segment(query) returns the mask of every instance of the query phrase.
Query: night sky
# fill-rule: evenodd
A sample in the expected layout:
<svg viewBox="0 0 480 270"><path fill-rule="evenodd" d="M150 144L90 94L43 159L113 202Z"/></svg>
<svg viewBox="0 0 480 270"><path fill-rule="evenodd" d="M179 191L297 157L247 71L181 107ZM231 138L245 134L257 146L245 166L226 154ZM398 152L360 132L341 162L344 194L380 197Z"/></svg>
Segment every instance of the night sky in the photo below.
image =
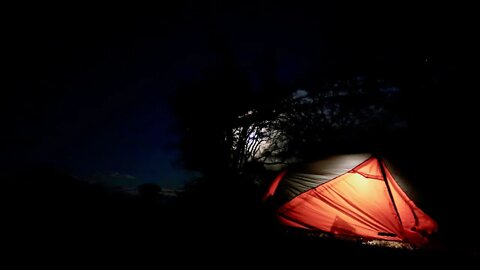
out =
<svg viewBox="0 0 480 270"><path fill-rule="evenodd" d="M179 151L175 146L179 139L175 131L175 118L167 98L177 90L179 83L202 78L206 71L216 65L219 55L211 43L212 37L224 36L243 71L249 78L252 88L258 89L266 68L261 57L266 54L274 55L277 64L274 73L275 79L282 84L309 90L321 84L321 79L364 75L389 79L401 86L406 80L419 76L426 67L441 75L453 71L464 53L464 31L456 10L449 7L423 6L380 6L373 7L359 6L343 7L331 5L318 6L264 3L260 4L223 5L216 2L191 3L187 1L176 1L175 5L170 4L153 8L111 7L106 8L72 7L13 8L4 23L6 30L3 41L7 46L3 50L8 84L2 86L3 122L1 159L4 164L43 164L68 171L86 178L96 173L120 175L129 178L135 177L137 183L154 182L163 187L179 188L192 177L192 173L182 170L178 164Z"/></svg>

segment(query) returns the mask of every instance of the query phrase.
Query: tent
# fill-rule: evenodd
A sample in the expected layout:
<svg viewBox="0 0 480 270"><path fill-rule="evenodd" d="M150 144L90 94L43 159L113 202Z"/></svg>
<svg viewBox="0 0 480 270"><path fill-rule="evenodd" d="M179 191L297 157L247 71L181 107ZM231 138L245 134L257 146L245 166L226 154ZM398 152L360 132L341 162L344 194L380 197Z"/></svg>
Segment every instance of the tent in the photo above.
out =
<svg viewBox="0 0 480 270"><path fill-rule="evenodd" d="M270 185L264 199L278 206L275 211L275 215L280 223L289 226L310 230L321 231L341 236L356 237L363 239L377 239L399 241L409 243L415 246L420 246L428 242L427 236L434 232L437 228L437 223L414 204L397 183L392 173L388 168L386 162L380 158L369 154L353 154L336 156L310 163L298 165L280 173Z"/></svg>

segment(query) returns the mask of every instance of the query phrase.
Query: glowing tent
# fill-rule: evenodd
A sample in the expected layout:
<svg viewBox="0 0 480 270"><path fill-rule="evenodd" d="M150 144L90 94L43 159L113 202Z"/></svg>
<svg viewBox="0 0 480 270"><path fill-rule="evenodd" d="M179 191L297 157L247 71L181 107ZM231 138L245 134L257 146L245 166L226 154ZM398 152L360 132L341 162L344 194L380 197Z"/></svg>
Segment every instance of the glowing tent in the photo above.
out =
<svg viewBox="0 0 480 270"><path fill-rule="evenodd" d="M337 235L358 237L366 239L380 239L407 242L419 247L427 242L427 236L437 229L437 223L416 206L409 198L397 183L384 161L379 158L364 154L337 156L307 164L303 164L280 173L270 186L264 199L275 203L279 207L276 211L276 216L282 224L303 229L321 231Z"/></svg>

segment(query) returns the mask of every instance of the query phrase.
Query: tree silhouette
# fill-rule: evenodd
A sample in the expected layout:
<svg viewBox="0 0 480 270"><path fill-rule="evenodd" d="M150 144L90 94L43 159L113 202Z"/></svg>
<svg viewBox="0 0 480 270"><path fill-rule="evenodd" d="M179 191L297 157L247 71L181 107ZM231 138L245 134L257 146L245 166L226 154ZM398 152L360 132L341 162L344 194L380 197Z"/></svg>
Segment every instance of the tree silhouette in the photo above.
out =
<svg viewBox="0 0 480 270"><path fill-rule="evenodd" d="M381 146L392 134L405 128L404 116L396 108L400 100L400 89L391 84L381 80L370 82L362 77L349 80L341 80L328 84L316 91L296 90L288 96L269 106L259 106L239 116L238 124L233 130L234 143L233 148L236 152L237 168L241 169L248 162L258 162L268 165L286 164L306 159L317 158L322 155L345 151L371 151Z"/></svg>
<svg viewBox="0 0 480 270"><path fill-rule="evenodd" d="M179 121L178 130L182 138L179 146L182 151L182 163L188 169L200 171L205 174L215 174L229 170L235 167L232 161L233 135L230 131L235 126L237 117L241 112L245 111L252 94L249 82L235 62L233 54L224 38L212 38L213 45L217 53L217 60L215 66L207 72L202 80L182 83L172 100L173 108Z"/></svg>
<svg viewBox="0 0 480 270"><path fill-rule="evenodd" d="M259 163L274 169L283 164L287 164L328 154L351 151L374 151L393 134L405 128L405 117L399 109L401 102L401 93L399 88L388 81L360 76L351 79L333 80L316 89L305 90L292 88L288 91L277 83L269 72L261 89L257 91L252 90L249 81L236 63L228 44L216 40L218 55L217 65L205 75L204 80L183 84L174 98L174 108L179 120L179 129L182 135L181 146L184 164L187 169L197 170L209 175L227 172L243 174L247 163ZM274 69L274 63L268 67Z"/></svg>

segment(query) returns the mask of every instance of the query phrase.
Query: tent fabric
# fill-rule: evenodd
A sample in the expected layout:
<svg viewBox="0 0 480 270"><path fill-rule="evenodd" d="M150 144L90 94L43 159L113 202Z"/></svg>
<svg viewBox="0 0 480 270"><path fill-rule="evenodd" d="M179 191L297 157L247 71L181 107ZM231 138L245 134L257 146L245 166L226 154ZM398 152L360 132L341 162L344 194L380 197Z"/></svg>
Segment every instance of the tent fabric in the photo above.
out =
<svg viewBox="0 0 480 270"><path fill-rule="evenodd" d="M277 179L278 183L276 185L280 187L277 189L275 198L277 202L285 202L308 190L333 179L341 175L346 173L370 157L368 154L354 154L352 155L346 155L334 156L330 158L305 164L300 164L295 167L284 172L283 180Z"/></svg>
<svg viewBox="0 0 480 270"><path fill-rule="evenodd" d="M403 241L419 246L427 242L426 236L436 230L437 223L414 204L396 182L393 176L382 160L366 155L344 155L290 169L281 173L271 186L266 198L276 198L281 203L276 213L279 221L285 225L311 230L319 230L339 235L388 240Z"/></svg>

